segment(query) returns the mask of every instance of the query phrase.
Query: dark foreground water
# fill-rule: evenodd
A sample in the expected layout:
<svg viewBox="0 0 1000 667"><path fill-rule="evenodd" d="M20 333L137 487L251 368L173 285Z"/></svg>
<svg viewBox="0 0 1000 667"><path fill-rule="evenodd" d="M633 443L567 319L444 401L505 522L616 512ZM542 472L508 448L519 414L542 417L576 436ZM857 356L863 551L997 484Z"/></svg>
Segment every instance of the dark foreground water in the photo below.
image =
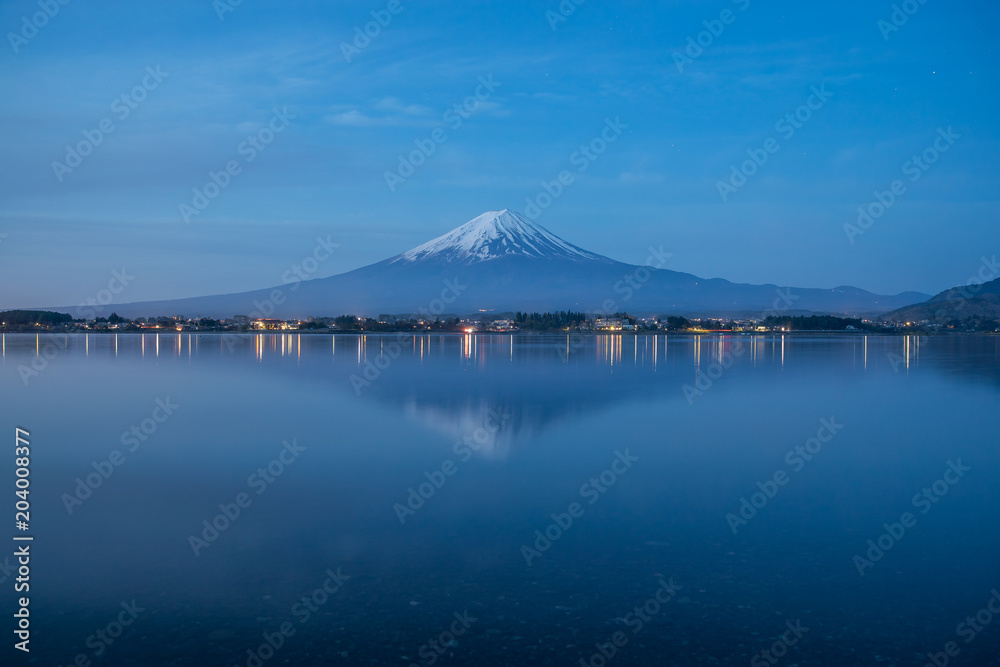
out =
<svg viewBox="0 0 1000 667"><path fill-rule="evenodd" d="M686 337L326 336L159 335L3 336L0 414L9 444L2 461L8 528L3 531L4 655L43 665L581 665L1000 665L1000 337ZM14 426L31 431L30 658L14 651Z"/></svg>

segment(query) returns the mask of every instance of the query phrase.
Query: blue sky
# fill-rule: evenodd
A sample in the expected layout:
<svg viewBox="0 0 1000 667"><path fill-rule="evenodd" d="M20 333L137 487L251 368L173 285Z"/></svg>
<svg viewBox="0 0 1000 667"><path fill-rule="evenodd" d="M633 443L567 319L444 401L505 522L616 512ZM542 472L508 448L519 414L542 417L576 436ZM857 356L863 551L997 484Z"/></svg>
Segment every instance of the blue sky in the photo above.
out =
<svg viewBox="0 0 1000 667"><path fill-rule="evenodd" d="M733 281L819 287L850 284L886 294L912 289L932 293L965 281L998 251L998 55L993 32L1000 19L997 3L927 1L886 37L877 22L891 20L893 2L809 3L717 0L680 2L585 2L555 23L560 2L399 2L397 14L388 13L389 2L269 2L245 0L219 16L220 0L167 3L69 0L35 33L22 22L40 11L38 2L6 1L0 8L3 141L0 159L0 307L74 304L101 290L122 266L135 277L116 299L130 301L239 291L278 284L289 266L311 255L319 235L341 245L314 276L337 274L404 251L493 208L523 210L547 182L569 169L575 178L536 221L575 244L626 262L642 263L651 244L674 253L669 268ZM384 174L437 130L446 140L393 192ZM851 244L844 228L898 178L905 192ZM204 210L185 222L179 208L232 160L240 169ZM717 185L770 140L778 147L742 186L723 198ZM609 118L628 127L580 173L571 156L598 137ZM903 171L910 158L933 148L940 127L954 138L915 182ZM392 20L348 61L342 50L374 12ZM97 137L102 121L114 127L70 172L52 165L67 161L67 148ZM775 124L810 101L813 107L791 136ZM459 124L445 113L478 90L482 98ZM282 128L258 151L243 142L269 125ZM677 67L676 56L708 29L701 37L704 51ZM480 86L481 76L498 84L490 93ZM275 109L295 118L275 122Z"/></svg>

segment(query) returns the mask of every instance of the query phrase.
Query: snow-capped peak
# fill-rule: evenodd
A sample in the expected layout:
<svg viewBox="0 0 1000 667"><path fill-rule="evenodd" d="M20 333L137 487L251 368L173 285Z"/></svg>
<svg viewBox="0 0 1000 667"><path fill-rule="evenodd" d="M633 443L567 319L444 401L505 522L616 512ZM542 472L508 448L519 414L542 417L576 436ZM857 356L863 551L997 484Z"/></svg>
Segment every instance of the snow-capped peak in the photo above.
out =
<svg viewBox="0 0 1000 667"><path fill-rule="evenodd" d="M431 259L451 262L472 263L487 261L511 255L544 259L557 259L610 261L605 257L589 252L567 242L515 212L505 209L485 213L446 234L414 248L392 259L392 263L400 261L412 262Z"/></svg>

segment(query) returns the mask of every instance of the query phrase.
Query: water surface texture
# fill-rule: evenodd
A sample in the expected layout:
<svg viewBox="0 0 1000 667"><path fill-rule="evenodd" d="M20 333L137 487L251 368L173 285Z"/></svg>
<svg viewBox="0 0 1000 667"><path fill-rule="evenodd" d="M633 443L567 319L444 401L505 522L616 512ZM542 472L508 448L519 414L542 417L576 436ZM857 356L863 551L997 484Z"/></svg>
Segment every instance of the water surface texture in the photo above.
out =
<svg viewBox="0 0 1000 667"><path fill-rule="evenodd" d="M923 665L953 642L953 665L1000 665L1000 582L1000 410L1000 337L752 336L383 336L271 335L233 337L185 334L3 337L1 389L5 428L28 428L32 447L32 662L68 666L81 655L93 665L764 665ZM3 461L11 491L13 459Z"/></svg>

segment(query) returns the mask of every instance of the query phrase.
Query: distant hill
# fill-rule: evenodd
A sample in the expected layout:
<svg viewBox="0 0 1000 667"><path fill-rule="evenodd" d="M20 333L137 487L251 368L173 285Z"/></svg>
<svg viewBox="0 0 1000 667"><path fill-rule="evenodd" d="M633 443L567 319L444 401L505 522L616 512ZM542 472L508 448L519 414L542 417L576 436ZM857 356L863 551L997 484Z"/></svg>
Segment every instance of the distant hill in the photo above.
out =
<svg viewBox="0 0 1000 667"><path fill-rule="evenodd" d="M885 314L882 319L894 322L929 322L939 324L948 324L956 321L963 322L967 320L1000 320L1000 278L979 285L959 286L942 292L924 302L897 309Z"/></svg>

